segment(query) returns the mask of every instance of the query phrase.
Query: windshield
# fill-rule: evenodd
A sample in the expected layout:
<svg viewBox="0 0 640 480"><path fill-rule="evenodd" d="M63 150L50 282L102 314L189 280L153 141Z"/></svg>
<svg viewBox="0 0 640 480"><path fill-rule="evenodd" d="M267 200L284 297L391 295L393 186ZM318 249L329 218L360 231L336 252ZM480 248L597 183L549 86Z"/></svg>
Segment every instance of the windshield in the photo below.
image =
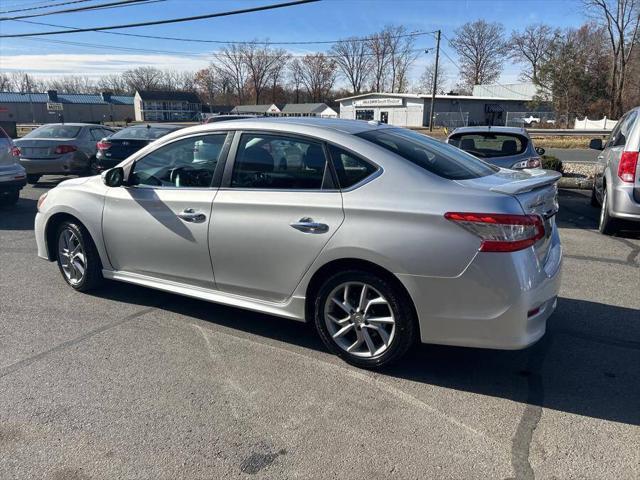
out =
<svg viewBox="0 0 640 480"><path fill-rule="evenodd" d="M478 132L474 133L469 133L453 135L449 140L449 144L453 145L469 153L482 158L490 158L517 155L523 152L527 146L527 141L525 137L516 134L483 132Z"/></svg>
<svg viewBox="0 0 640 480"><path fill-rule="evenodd" d="M173 131L173 129L141 126L139 127L134 127L126 128L117 132L110 137L112 139L134 139L153 140L161 137Z"/></svg>
<svg viewBox="0 0 640 480"><path fill-rule="evenodd" d="M428 171L442 177L453 180L462 180L482 177L490 175L498 171L497 167L492 166L456 148L416 132L405 129L387 129L373 130L357 134L357 135L398 155Z"/></svg>
<svg viewBox="0 0 640 480"><path fill-rule="evenodd" d="M66 125L44 125L32 131L22 138L73 138L77 137L82 127Z"/></svg>

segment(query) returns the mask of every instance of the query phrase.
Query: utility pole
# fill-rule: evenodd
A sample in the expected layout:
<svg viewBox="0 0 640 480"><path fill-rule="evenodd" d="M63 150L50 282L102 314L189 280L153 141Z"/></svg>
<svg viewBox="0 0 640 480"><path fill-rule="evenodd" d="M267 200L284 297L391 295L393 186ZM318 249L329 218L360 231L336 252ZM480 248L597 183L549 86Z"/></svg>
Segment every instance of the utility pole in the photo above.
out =
<svg viewBox="0 0 640 480"><path fill-rule="evenodd" d="M431 102L430 111L429 128L430 133L433 131L434 115L434 109L435 99L437 88L438 69L439 63L439 50L440 46L441 30L436 31L436 42L437 40L436 49L436 55L434 73L433 86Z"/></svg>

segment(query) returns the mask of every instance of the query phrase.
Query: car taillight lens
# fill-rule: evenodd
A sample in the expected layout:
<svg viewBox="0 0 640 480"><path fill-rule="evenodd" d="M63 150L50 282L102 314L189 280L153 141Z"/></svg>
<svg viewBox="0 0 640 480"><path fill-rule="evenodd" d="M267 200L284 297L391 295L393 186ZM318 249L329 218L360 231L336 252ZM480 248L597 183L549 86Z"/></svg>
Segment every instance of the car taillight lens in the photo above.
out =
<svg viewBox="0 0 640 480"><path fill-rule="evenodd" d="M626 151L622 153L618 167L618 177L624 182L634 183L635 179L635 175L637 167L639 152L630 152Z"/></svg>
<svg viewBox="0 0 640 480"><path fill-rule="evenodd" d="M445 214L445 218L456 223L462 227L480 238L482 242L479 250L483 252L512 252L524 249L535 244L540 239L544 237L545 233L543 219L538 215L526 215L492 214L461 212L449 212Z"/></svg>
<svg viewBox="0 0 640 480"><path fill-rule="evenodd" d="M102 140L96 143L96 145L98 150L105 151L103 150L108 150L112 145L109 141L103 140Z"/></svg>
<svg viewBox="0 0 640 480"><path fill-rule="evenodd" d="M512 166L513 169L536 168L539 168L541 165L541 161L540 157L532 157L530 158L525 160L517 163Z"/></svg>
<svg viewBox="0 0 640 480"><path fill-rule="evenodd" d="M59 145L55 147L54 153L57 154L64 154L76 151L78 147L71 145Z"/></svg>
<svg viewBox="0 0 640 480"><path fill-rule="evenodd" d="M19 157L21 155L21 151L19 147L14 146L12 147L11 148L11 155L15 157Z"/></svg>

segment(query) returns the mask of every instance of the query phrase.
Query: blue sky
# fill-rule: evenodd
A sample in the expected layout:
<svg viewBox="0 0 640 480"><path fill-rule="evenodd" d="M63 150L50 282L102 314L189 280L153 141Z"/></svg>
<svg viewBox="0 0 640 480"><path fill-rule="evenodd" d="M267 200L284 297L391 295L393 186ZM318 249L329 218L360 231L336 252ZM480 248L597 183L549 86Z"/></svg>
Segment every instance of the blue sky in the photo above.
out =
<svg viewBox="0 0 640 480"><path fill-rule="evenodd" d="M431 31L441 28L445 36L451 37L455 28L467 22L482 18L488 21L500 21L509 32L535 22L544 22L557 27L578 26L586 20L580 0L448 0L326 0L316 3L276 10L185 23L117 30L122 32L219 40L235 40L268 39L278 41L332 40L349 36L366 36L389 24L401 24L411 31ZM118 72L140 65L151 65L163 68L194 70L206 66L209 60L207 54L217 49L217 45L124 37L103 33L92 32L42 37L36 39L0 39L0 71L23 70L40 75L66 75L75 73L93 76ZM29 19L35 21L75 27L110 25L203 14L269 4L284 0L167 0L153 4L96 11L70 13ZM0 25L0 33L5 34L48 30L52 28L4 20ZM33 5L37 0L1 0L0 11ZM287 46L293 55L326 50L326 45ZM506 62L501 82L517 81L519 67ZM432 60L432 54L421 54L412 72L412 78L417 78L422 67ZM416 48L427 48L436 45L432 36L421 36L416 39ZM112 50L108 46L125 47L160 51L155 53ZM50 39L105 46L99 47L47 43ZM455 83L455 68L445 56L441 61ZM457 58L443 37L442 47L453 59ZM104 3L96 0L86 4ZM61 6L49 10L69 8Z"/></svg>

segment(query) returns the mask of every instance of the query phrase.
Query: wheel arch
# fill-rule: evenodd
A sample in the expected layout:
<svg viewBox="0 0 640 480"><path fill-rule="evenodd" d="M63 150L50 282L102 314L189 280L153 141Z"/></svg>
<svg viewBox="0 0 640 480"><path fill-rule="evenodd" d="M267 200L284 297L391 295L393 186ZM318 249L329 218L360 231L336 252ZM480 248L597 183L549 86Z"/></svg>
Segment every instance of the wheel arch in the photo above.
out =
<svg viewBox="0 0 640 480"><path fill-rule="evenodd" d="M401 294L405 296L413 312L417 330L419 336L420 328L417 312L414 301L407 289L397 276L387 269L373 262L367 260L356 258L340 258L329 261L316 270L307 284L305 292L305 320L310 323L313 316L313 307L315 296L324 281L332 275L341 271L350 270L360 270L375 274L383 278L393 284Z"/></svg>
<svg viewBox="0 0 640 480"><path fill-rule="evenodd" d="M56 241L55 237L60 224L65 221L74 221L86 228L82 221L72 214L65 212L59 212L52 215L48 220L45 226L45 230L46 248L48 260L53 261L57 260Z"/></svg>

